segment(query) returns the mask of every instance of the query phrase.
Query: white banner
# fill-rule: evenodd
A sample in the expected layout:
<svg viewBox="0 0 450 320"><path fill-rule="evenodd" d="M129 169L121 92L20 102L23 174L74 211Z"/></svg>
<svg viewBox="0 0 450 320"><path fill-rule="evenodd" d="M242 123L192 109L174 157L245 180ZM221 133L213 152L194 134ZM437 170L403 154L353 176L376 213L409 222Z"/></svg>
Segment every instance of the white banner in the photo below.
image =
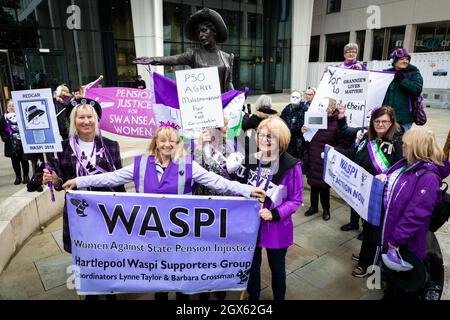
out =
<svg viewBox="0 0 450 320"><path fill-rule="evenodd" d="M333 188L340 197L349 205L365 220L374 225L379 225L380 221L383 184L364 169L337 151L333 148L326 148L325 153L326 153L324 173L324 181Z"/></svg>
<svg viewBox="0 0 450 320"><path fill-rule="evenodd" d="M25 153L35 153L58 152L62 152L61 138L59 132L55 109L52 96L51 89L43 89L16 91L12 91L12 98L14 103L16 116L24 152Z"/></svg>
<svg viewBox="0 0 450 320"><path fill-rule="evenodd" d="M371 114L373 109L381 107L388 87L393 80L394 74L388 72L366 71L347 69L335 67L329 67L327 72L323 76L309 110L319 110L323 104L323 99L329 97L338 101L342 100L346 105L346 109L347 122L350 127L357 127L368 126Z"/></svg>
<svg viewBox="0 0 450 320"><path fill-rule="evenodd" d="M204 68L176 71L176 79L178 96L183 130L219 127L224 126L220 85L218 70L216 66L211 68Z"/></svg>

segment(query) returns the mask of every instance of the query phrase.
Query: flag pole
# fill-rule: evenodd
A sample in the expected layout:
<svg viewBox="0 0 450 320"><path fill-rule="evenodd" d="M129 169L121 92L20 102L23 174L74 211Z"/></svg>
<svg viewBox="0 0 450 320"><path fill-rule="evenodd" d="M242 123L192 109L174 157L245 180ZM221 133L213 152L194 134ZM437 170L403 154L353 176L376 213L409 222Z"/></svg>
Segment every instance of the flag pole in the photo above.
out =
<svg viewBox="0 0 450 320"><path fill-rule="evenodd" d="M53 184L51 180L48 183L49 188L50 192L51 200L53 202L55 202L55 197L53 188ZM49 169L50 174L52 174L52 170L49 164L48 163L47 156L45 152L43 153L44 161L44 166L48 171Z"/></svg>

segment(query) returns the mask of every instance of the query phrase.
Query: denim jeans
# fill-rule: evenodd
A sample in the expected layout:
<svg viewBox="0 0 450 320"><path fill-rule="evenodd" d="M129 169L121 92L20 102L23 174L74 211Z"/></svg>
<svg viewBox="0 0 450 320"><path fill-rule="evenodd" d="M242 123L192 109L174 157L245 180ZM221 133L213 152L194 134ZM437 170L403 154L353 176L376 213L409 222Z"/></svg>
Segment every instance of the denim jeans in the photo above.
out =
<svg viewBox="0 0 450 320"><path fill-rule="evenodd" d="M287 251L287 247L282 249L266 249L270 270L271 268L272 280L272 288L274 300L285 300L286 284L286 278L285 259ZM249 295L249 300L259 300L261 288L261 276L262 248L258 247L255 250L248 283L247 288Z"/></svg>
<svg viewBox="0 0 450 320"><path fill-rule="evenodd" d="M403 129L405 133L411 129L413 124L414 123L403 123L405 124L400 124Z"/></svg>

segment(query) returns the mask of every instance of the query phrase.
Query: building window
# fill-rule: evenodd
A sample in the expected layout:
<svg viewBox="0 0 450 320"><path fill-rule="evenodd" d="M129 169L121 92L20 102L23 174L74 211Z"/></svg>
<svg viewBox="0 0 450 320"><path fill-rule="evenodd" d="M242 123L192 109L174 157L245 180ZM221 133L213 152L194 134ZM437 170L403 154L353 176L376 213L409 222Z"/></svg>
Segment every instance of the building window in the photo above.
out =
<svg viewBox="0 0 450 320"><path fill-rule="evenodd" d="M309 62L317 62L319 61L319 57L320 39L320 35L316 36L312 36L311 39L309 57Z"/></svg>
<svg viewBox="0 0 450 320"><path fill-rule="evenodd" d="M400 26L402 27L393 27L389 29L389 46L387 52L387 56L384 58L388 59L391 52L393 52L395 49L403 47L403 42L404 42L406 27L404 26Z"/></svg>
<svg viewBox="0 0 450 320"><path fill-rule="evenodd" d="M386 29L384 28L382 29L377 29L373 30L373 45L372 56L372 60L383 60L383 52L385 37Z"/></svg>
<svg viewBox="0 0 450 320"><path fill-rule="evenodd" d="M328 0L327 3L327 14L338 12L342 11L341 10L341 0Z"/></svg>
<svg viewBox="0 0 450 320"><path fill-rule="evenodd" d="M446 21L442 22L420 25L417 26L416 40L415 47L415 52L429 52L446 51L450 51L450 21Z"/></svg>
<svg viewBox="0 0 450 320"><path fill-rule="evenodd" d="M344 60L343 55L343 50L346 44L348 44L349 40L349 34L348 32L346 33L330 34L326 36L326 61L329 62L336 62Z"/></svg>
<svg viewBox="0 0 450 320"><path fill-rule="evenodd" d="M364 53L365 39L366 31L364 30L360 31L357 31L356 34L356 43L357 43L359 47L359 51L358 58L359 60L363 60L364 58Z"/></svg>
<svg viewBox="0 0 450 320"><path fill-rule="evenodd" d="M400 27L384 28L382 29L374 30L373 35L373 43L372 60L388 60L390 54L394 49L398 48L403 47L404 40L406 27L402 26Z"/></svg>

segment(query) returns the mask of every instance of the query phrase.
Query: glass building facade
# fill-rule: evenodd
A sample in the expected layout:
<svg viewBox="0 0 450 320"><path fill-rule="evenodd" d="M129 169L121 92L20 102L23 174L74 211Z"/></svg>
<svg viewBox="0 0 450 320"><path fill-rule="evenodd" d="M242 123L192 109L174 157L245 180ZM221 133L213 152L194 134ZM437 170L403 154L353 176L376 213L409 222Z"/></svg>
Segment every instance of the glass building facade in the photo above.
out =
<svg viewBox="0 0 450 320"><path fill-rule="evenodd" d="M129 86L135 79L137 67L130 63L135 54L133 29L130 2L126 0L43 0L39 1L29 0L14 1L10 0L0 0L0 77L2 89L2 100L9 98L9 91L32 88L50 88L55 89L58 84L65 83L73 90L96 79L102 74L106 85L114 85Z"/></svg>
<svg viewBox="0 0 450 320"><path fill-rule="evenodd" d="M250 88L252 94L281 92L285 89L290 88L291 68L291 0L251 0L241 1L231 0L227 1L219 0L165 0L163 12L164 38L164 55L174 55L184 52L187 48L195 47L196 43L191 43L184 35L184 25L191 14L204 7L208 7L219 12L223 18L229 30L229 38L227 42L218 46L224 51L235 55L233 81L235 88L243 90L246 86ZM174 71L183 67L165 67L165 74L170 77L175 78Z"/></svg>

